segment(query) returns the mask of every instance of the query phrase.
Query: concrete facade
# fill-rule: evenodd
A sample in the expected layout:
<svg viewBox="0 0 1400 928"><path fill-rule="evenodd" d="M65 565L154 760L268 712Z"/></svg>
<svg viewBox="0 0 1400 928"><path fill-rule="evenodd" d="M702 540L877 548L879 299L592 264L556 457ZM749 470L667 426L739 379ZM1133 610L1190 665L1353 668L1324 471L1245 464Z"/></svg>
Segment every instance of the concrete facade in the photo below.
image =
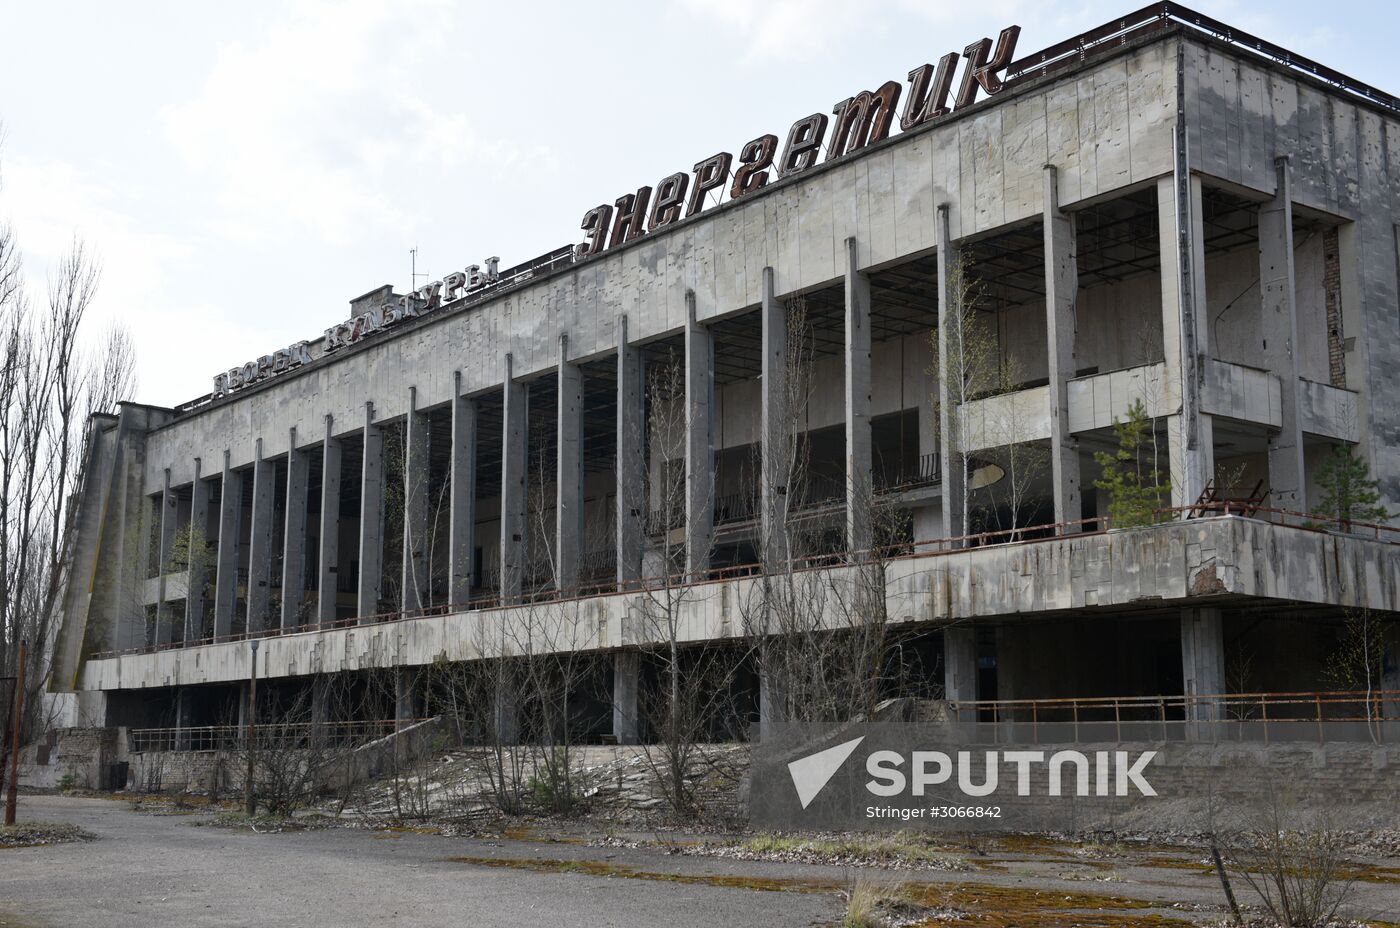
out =
<svg viewBox="0 0 1400 928"><path fill-rule="evenodd" d="M983 698L976 624L1073 613L1105 622L1148 604L1181 616L1181 675L1196 694L1226 688L1220 608L1396 609L1400 602L1400 535L1327 533L1296 518L1186 511L1210 488L1262 485L1272 508L1310 512L1327 448L1353 444L1392 509L1400 508L1400 408L1378 401L1400 370L1396 228L1400 218L1400 113L1179 26L1101 50L1071 70L1015 81L978 104L774 182L760 191L481 298L446 305L334 353L313 341L310 363L231 394L164 411L134 406L94 423L56 664L55 688L100 693L238 681L247 674L245 634L270 631L268 672L277 677L481 658L500 639L481 630L517 620L521 598L561 590L590 650L623 650L633 587L677 571L687 575L687 641L737 635L719 606L758 581L714 572L794 557L772 529L798 507L776 474L790 356L786 309L799 297L813 308L815 350L799 431L814 460L832 446L832 531L849 557L877 545L876 512L909 514L889 571L888 608L900 624L946 626L940 680L949 699ZM1093 452L1113 447L1112 425L1139 399L1152 421L1177 520L1128 532L1108 532ZM958 406L950 400L947 331L940 323L957 267L985 276L980 305L998 366L1021 380ZM179 519L216 525L206 583L167 566ZM617 736L635 738L638 669L616 654ZM647 374L670 344L683 372L681 396L649 396ZM678 401L685 433L663 442L645 436L648 409ZM645 510L672 474L685 482L678 525ZM658 533L679 532L683 564L658 562ZM1055 523L1037 537L960 538ZM751 316L753 362L732 349ZM732 517L743 491L759 497L748 521ZM547 450L539 502L529 476ZM937 436L964 435L961 453Z"/></svg>

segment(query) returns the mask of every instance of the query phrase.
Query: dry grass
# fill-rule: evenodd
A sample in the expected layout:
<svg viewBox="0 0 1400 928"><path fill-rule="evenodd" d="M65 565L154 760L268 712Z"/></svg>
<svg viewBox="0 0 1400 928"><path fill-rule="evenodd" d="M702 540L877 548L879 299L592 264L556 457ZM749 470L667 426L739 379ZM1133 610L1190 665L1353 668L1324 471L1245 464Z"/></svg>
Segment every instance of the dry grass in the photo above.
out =
<svg viewBox="0 0 1400 928"><path fill-rule="evenodd" d="M886 914L892 909L907 907L907 895L902 884L892 884L858 879L846 894L847 909L841 923L841 928L886 928L889 922Z"/></svg>
<svg viewBox="0 0 1400 928"><path fill-rule="evenodd" d="M743 848L756 854L787 858L809 858L817 862L839 862L866 861L876 864L906 864L948 871L969 871L974 868L965 857L950 851L933 837L917 833L901 832L890 835L848 836L825 839L768 834L757 835L744 842Z"/></svg>

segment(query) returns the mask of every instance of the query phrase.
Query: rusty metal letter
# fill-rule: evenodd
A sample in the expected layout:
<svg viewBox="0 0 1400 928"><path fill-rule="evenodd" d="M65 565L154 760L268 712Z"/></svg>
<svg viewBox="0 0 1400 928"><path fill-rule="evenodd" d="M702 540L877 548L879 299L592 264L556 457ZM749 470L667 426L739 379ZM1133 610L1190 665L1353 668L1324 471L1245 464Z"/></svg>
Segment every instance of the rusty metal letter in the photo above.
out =
<svg viewBox="0 0 1400 928"><path fill-rule="evenodd" d="M616 210L608 246L610 248L632 241L645 233L645 226L648 205L650 201L652 190L651 186L643 186L634 194L628 194L615 201Z"/></svg>
<svg viewBox="0 0 1400 928"><path fill-rule="evenodd" d="M612 213L612 207L605 204L589 210L584 216L581 226L587 237L588 241L576 247L576 257L582 259L600 253L606 245L608 231Z"/></svg>
<svg viewBox="0 0 1400 928"><path fill-rule="evenodd" d="M687 218L703 210L705 194L712 190L722 188L727 180L733 156L727 152L721 152L694 165L695 183L691 193L686 213Z"/></svg>
<svg viewBox="0 0 1400 928"><path fill-rule="evenodd" d="M975 102L978 86L982 87L989 95L998 92L1003 86L1002 81L995 75L1010 65L1021 27L1013 25L1001 31L997 42L995 54L989 62L988 57L992 50L992 44L990 38L984 38L967 46L963 54L967 61L955 108L960 109Z"/></svg>
<svg viewBox="0 0 1400 928"><path fill-rule="evenodd" d="M790 129L785 149L779 165L779 176L784 178L802 172L816 163L819 157L828 121L826 114L817 113L796 122Z"/></svg>
<svg viewBox="0 0 1400 928"><path fill-rule="evenodd" d="M1002 30L998 38L995 52L990 62L985 62L973 70L974 76L985 92L990 95L999 92L1004 85L997 74L1007 69L1012 62L1021 27L1013 25Z"/></svg>
<svg viewBox="0 0 1400 928"><path fill-rule="evenodd" d="M906 131L930 119L945 115L949 112L948 97L952 87L954 73L960 56L955 52L951 52L940 58L936 73L932 65L928 64L909 72L910 92L901 121L901 130Z"/></svg>
<svg viewBox="0 0 1400 928"><path fill-rule="evenodd" d="M875 92L864 91L837 104L833 111L836 116L836 120L827 160L831 160L851 151L859 150L872 142L878 142L888 136L902 88L898 82L888 81Z"/></svg>
<svg viewBox="0 0 1400 928"><path fill-rule="evenodd" d="M778 144L778 138L772 134L766 134L745 144L740 153L740 167L736 170L733 184L731 188L731 199L735 199L753 192L766 185Z"/></svg>
<svg viewBox="0 0 1400 928"><path fill-rule="evenodd" d="M690 175L681 171L665 178L658 184L648 223L648 230L655 231L679 219L686 200L686 194Z"/></svg>
<svg viewBox="0 0 1400 928"><path fill-rule="evenodd" d="M457 270L444 276L442 285L445 301L450 302L461 297L466 282L465 275ZM586 216L583 228L588 229Z"/></svg>

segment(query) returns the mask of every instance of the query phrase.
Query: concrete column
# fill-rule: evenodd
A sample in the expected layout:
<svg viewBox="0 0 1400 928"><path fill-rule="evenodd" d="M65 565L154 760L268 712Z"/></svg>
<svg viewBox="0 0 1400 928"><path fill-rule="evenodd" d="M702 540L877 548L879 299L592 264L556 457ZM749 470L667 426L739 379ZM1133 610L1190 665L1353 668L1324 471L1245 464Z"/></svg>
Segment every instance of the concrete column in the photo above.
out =
<svg viewBox="0 0 1400 928"><path fill-rule="evenodd" d="M938 397L939 445L941 480L942 526L944 537L960 537L966 534L966 519L964 493L966 478L962 461L956 451L957 436L954 430L959 420L959 411L953 408L954 397L950 388L948 365L949 327L957 325L957 286L953 276L958 273L959 250L950 239L948 205L939 205L936 212L938 295Z"/></svg>
<svg viewBox="0 0 1400 928"><path fill-rule="evenodd" d="M1212 418L1199 410L1203 365L1209 357L1205 308L1203 232L1200 180L1179 170L1176 175L1158 181L1159 240L1161 245L1161 270L1164 354L1166 361L1165 406L1178 410L1167 417L1172 506L1188 506L1197 501L1214 472Z"/></svg>
<svg viewBox="0 0 1400 928"><path fill-rule="evenodd" d="M404 728L416 718L415 674L412 668L400 667L393 669L395 692L395 712L396 730Z"/></svg>
<svg viewBox="0 0 1400 928"><path fill-rule="evenodd" d="M405 427L403 547L400 608L406 614L431 605L431 533L434 491L430 486L430 449L428 416L418 410L416 387L410 387L409 409Z"/></svg>
<svg viewBox="0 0 1400 928"><path fill-rule="evenodd" d="M528 400L528 385L513 380L513 357L507 353L503 416L500 538L500 594L502 602L513 602L521 596L523 583L527 510Z"/></svg>
<svg viewBox="0 0 1400 928"><path fill-rule="evenodd" d="M322 473L318 558L318 596L317 619L322 626L331 626L336 620L336 608L338 596L338 585L341 485L343 453L341 441L333 435L333 418L328 413L325 417L325 435L322 451L323 466Z"/></svg>
<svg viewBox="0 0 1400 928"><path fill-rule="evenodd" d="M941 465L938 461L939 447L938 441L939 429L937 414L939 379L936 371L932 369L933 350L928 338L919 338L920 349L917 380L919 392L916 400L920 474L932 477ZM944 536L940 493L915 506L912 513L912 527L915 541L933 541ZM936 544L916 545L915 551L922 552L937 550Z"/></svg>
<svg viewBox="0 0 1400 928"><path fill-rule="evenodd" d="M449 602L455 608L462 608L470 599L474 579L476 475L476 405L473 399L461 395L461 371L454 373L450 447L450 485L448 546Z"/></svg>
<svg viewBox="0 0 1400 928"><path fill-rule="evenodd" d="M1222 619L1219 607L1182 608L1180 618L1184 689L1184 693L1188 700L1194 697L1217 695L1225 693L1225 654ZM1216 701L1191 702L1187 712L1187 720L1209 721L1221 718L1220 707Z"/></svg>
<svg viewBox="0 0 1400 928"><path fill-rule="evenodd" d="M163 473L163 488L159 498L158 535L157 583L158 593L156 611L156 622L153 644L163 645L173 642L176 618L167 602L167 575L171 572L174 541L177 530L178 498L170 486L170 469L166 468Z"/></svg>
<svg viewBox="0 0 1400 928"><path fill-rule="evenodd" d="M187 586L184 641L201 640L204 636L204 626L207 613L207 589L209 568L207 561L207 531L209 500L209 484L203 479L202 460L196 456L194 460L194 477L192 488L189 533L190 562L187 579Z"/></svg>
<svg viewBox="0 0 1400 928"><path fill-rule="evenodd" d="M133 604L144 603L151 525L148 520L155 515L143 492L145 453L145 435L134 428L129 431L118 430L116 456L117 471L112 487L116 526L114 571L115 581L111 586L108 607L115 620L113 646L118 649L144 647L149 643L145 609L133 609Z"/></svg>
<svg viewBox="0 0 1400 928"><path fill-rule="evenodd" d="M977 682L978 674L975 630L969 625L947 627L943 631L944 695L946 701L955 702L975 701L977 697Z"/></svg>
<svg viewBox="0 0 1400 928"><path fill-rule="evenodd" d="M557 373L556 510L556 550L555 579L558 590L572 590L578 586L584 546L584 487L583 442L584 405L583 376L579 365L569 360L568 336L561 333L559 340L559 361Z"/></svg>
<svg viewBox="0 0 1400 928"><path fill-rule="evenodd" d="M515 687L504 680L498 680L496 688L493 709L494 736L498 745L513 745L519 742L519 695Z"/></svg>
<svg viewBox="0 0 1400 928"><path fill-rule="evenodd" d="M791 559L786 529L788 508L789 442L795 429L788 408L788 324L786 306L775 298L774 269L766 266L763 270L760 316L762 350L760 383L761 393L761 462L760 507L762 556L765 568L771 570Z"/></svg>
<svg viewBox="0 0 1400 928"><path fill-rule="evenodd" d="M284 631L294 630L303 624L302 607L305 601L308 498L310 453L298 447L295 427L290 430L287 476L282 584L281 626Z"/></svg>
<svg viewBox="0 0 1400 928"><path fill-rule="evenodd" d="M357 615L362 623L378 612L382 581L382 550L384 514L383 507L384 485L383 437L380 427L374 424L373 402L366 402L363 435L361 506L359 532L359 567L357 601Z"/></svg>
<svg viewBox="0 0 1400 928"><path fill-rule="evenodd" d="M193 728L193 709L194 693L190 687L180 687L176 693L176 702L175 723L176 733L174 741L175 750L186 751L191 749L191 743L188 729Z"/></svg>
<svg viewBox="0 0 1400 928"><path fill-rule="evenodd" d="M1384 723L1383 733L1386 741L1391 744L1400 739L1400 622L1393 621L1384 626L1385 649L1382 660L1382 671L1380 686L1385 695L1382 698L1382 714L1384 718L1394 720Z"/></svg>
<svg viewBox="0 0 1400 928"><path fill-rule="evenodd" d="M688 290L686 294L687 317L684 338L685 361L686 443L685 447L686 499L686 568L690 574L703 574L708 571L713 540L714 468L713 423L714 398L713 343L709 329L697 321L694 292Z"/></svg>
<svg viewBox="0 0 1400 928"><path fill-rule="evenodd" d="M1061 524L1082 519L1079 446L1069 428L1068 415L1068 382L1076 375L1075 344L1077 325L1076 299L1078 290L1076 237L1074 218L1060 209L1056 168L1048 164L1044 170L1044 243L1050 413L1054 519ZM1079 531L1081 526L1075 525L1068 531Z"/></svg>
<svg viewBox="0 0 1400 928"><path fill-rule="evenodd" d="M616 485L617 582L622 589L641 578L648 504L645 485L646 453L644 367L642 350L628 343L628 318L623 314L618 321L617 376Z"/></svg>
<svg viewBox="0 0 1400 928"><path fill-rule="evenodd" d="M313 725L324 725L329 719L330 677L324 673L319 673L312 676L311 716L310 720Z"/></svg>
<svg viewBox="0 0 1400 928"><path fill-rule="evenodd" d="M613 680L613 732L618 744L625 745L637 744L639 739L638 708L640 677L640 653L635 651L618 651L613 656L614 671Z"/></svg>
<svg viewBox="0 0 1400 928"><path fill-rule="evenodd" d="M1274 198L1261 207L1258 218L1264 359L1266 367L1279 378L1281 387L1280 430L1270 435L1268 447L1268 475L1271 507L1307 512L1303 440L1299 417L1299 381L1295 348L1298 344L1290 164L1285 156L1276 160L1277 183Z"/></svg>
<svg viewBox="0 0 1400 928"><path fill-rule="evenodd" d="M250 685L248 680L242 680L238 682L237 715L237 726L239 730L240 740L244 736L249 720L248 716L249 690Z"/></svg>
<svg viewBox="0 0 1400 928"><path fill-rule="evenodd" d="M786 701L787 695L781 679L781 675L773 672L766 667L760 666L759 681L759 740L764 741L774 736L777 729L787 721Z"/></svg>
<svg viewBox="0 0 1400 928"><path fill-rule="evenodd" d="M871 513L873 506L871 408L871 342L870 319L871 306L869 278L858 270L857 240L851 236L845 240L845 374L846 514L846 535L848 550L853 553L867 551L872 547Z"/></svg>
<svg viewBox="0 0 1400 928"><path fill-rule="evenodd" d="M275 464L263 458L263 443L260 437L256 441L253 471L254 480L251 519L249 572L246 591L247 615L246 629L249 634L267 629L271 626L271 586L273 563L273 531Z"/></svg>
<svg viewBox="0 0 1400 928"><path fill-rule="evenodd" d="M238 589L239 554L238 549L241 531L243 492L242 474L230 468L230 452L226 450L223 455L221 475L221 494L216 567L214 635L216 639L227 638L232 632Z"/></svg>

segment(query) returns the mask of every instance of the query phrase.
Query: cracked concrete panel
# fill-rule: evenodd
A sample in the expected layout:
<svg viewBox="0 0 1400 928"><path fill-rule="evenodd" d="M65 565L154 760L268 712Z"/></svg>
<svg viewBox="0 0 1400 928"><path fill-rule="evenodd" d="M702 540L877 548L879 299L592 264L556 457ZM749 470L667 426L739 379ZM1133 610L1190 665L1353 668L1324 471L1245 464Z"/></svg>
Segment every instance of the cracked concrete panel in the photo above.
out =
<svg viewBox="0 0 1400 928"><path fill-rule="evenodd" d="M858 237L861 267L890 261L907 252L901 251L897 245L899 225L903 222L908 200L897 195L895 176L895 154L892 149L871 155L859 162L865 166L866 212L867 228L865 234Z"/></svg>
<svg viewBox="0 0 1400 928"><path fill-rule="evenodd" d="M1004 184L1005 172L1003 165L1003 119L1004 107L995 107L975 117L964 128L962 134L963 141L964 171L971 165L972 197L970 201L971 230L978 232L996 228L1006 223L1008 214ZM967 209L969 203L965 202L962 208Z"/></svg>

